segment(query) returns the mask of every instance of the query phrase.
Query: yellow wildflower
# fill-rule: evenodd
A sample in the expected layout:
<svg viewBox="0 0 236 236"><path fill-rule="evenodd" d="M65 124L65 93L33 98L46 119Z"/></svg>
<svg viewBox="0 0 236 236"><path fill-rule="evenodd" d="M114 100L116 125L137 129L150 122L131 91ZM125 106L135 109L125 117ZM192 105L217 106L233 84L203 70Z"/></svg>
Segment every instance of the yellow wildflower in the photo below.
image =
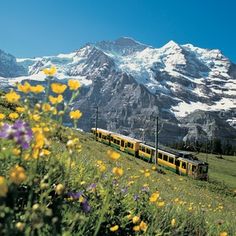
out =
<svg viewBox="0 0 236 236"><path fill-rule="evenodd" d="M22 232L24 230L25 226L25 224L21 222L17 222L16 224L16 228L20 231Z"/></svg>
<svg viewBox="0 0 236 236"><path fill-rule="evenodd" d="M38 114L33 114L31 117L32 120L36 121L36 122L40 120L40 115Z"/></svg>
<svg viewBox="0 0 236 236"><path fill-rule="evenodd" d="M157 206L159 207L163 207L165 204L165 202L163 201L159 201L161 202L157 202Z"/></svg>
<svg viewBox="0 0 236 236"><path fill-rule="evenodd" d="M133 227L133 230L136 232L140 231L140 227L141 226L137 225Z"/></svg>
<svg viewBox="0 0 236 236"><path fill-rule="evenodd" d="M6 180L3 176L0 176L0 197L6 197L8 190L8 186Z"/></svg>
<svg viewBox="0 0 236 236"><path fill-rule="evenodd" d="M18 90L24 93L28 93L31 92L31 85L27 82L26 81L23 85L21 84L18 85Z"/></svg>
<svg viewBox="0 0 236 236"><path fill-rule="evenodd" d="M176 224L176 220L173 218L171 221L171 225L173 228Z"/></svg>
<svg viewBox="0 0 236 236"><path fill-rule="evenodd" d="M34 148L37 149L42 149L45 143L46 139L43 134L44 133L37 131L39 132L35 132L34 136L35 140L35 143Z"/></svg>
<svg viewBox="0 0 236 236"><path fill-rule="evenodd" d="M147 224L143 221L142 220L139 226L142 231L146 232L147 228L148 228Z"/></svg>
<svg viewBox="0 0 236 236"><path fill-rule="evenodd" d="M58 195L60 195L64 192L65 188L64 185L60 184L58 184L57 186L56 184L55 191Z"/></svg>
<svg viewBox="0 0 236 236"><path fill-rule="evenodd" d="M1 113L0 114L0 120L3 120L5 117L5 115Z"/></svg>
<svg viewBox="0 0 236 236"><path fill-rule="evenodd" d="M44 69L43 71L45 75L49 76L53 76L56 72L56 70L57 72L56 67L52 66L52 67L48 69L49 68Z"/></svg>
<svg viewBox="0 0 236 236"><path fill-rule="evenodd" d="M222 232L218 235L221 236L227 236L228 234L228 233L224 231L225 232Z"/></svg>
<svg viewBox="0 0 236 236"><path fill-rule="evenodd" d="M23 107L17 107L16 110L18 113L23 113L25 110L25 108Z"/></svg>
<svg viewBox="0 0 236 236"><path fill-rule="evenodd" d="M18 156L21 152L21 150L17 148L15 148L12 150L12 154L16 156Z"/></svg>
<svg viewBox="0 0 236 236"><path fill-rule="evenodd" d="M123 170L123 169L118 167L114 167L112 170L113 174L117 175L118 176L122 176L124 171Z"/></svg>
<svg viewBox="0 0 236 236"><path fill-rule="evenodd" d="M13 120L17 119L19 116L19 114L15 112L9 114L9 118Z"/></svg>
<svg viewBox="0 0 236 236"><path fill-rule="evenodd" d="M144 176L147 177L151 176L150 175L150 172L145 172Z"/></svg>
<svg viewBox="0 0 236 236"><path fill-rule="evenodd" d="M104 172L106 170L106 166L103 164L99 166L99 170L100 172Z"/></svg>
<svg viewBox="0 0 236 236"><path fill-rule="evenodd" d="M30 91L36 94L43 92L45 88L41 85L37 85L35 86L31 86Z"/></svg>
<svg viewBox="0 0 236 236"><path fill-rule="evenodd" d="M117 152L110 150L108 150L107 153L109 157L113 160L116 160L120 158L120 154Z"/></svg>
<svg viewBox="0 0 236 236"><path fill-rule="evenodd" d="M139 222L140 221L140 217L138 216L134 216L132 220L133 223L135 224Z"/></svg>
<svg viewBox="0 0 236 236"><path fill-rule="evenodd" d="M5 95L5 99L9 102L11 103L15 103L18 102L19 98L20 100L20 95L13 91L11 91Z"/></svg>
<svg viewBox="0 0 236 236"><path fill-rule="evenodd" d="M49 101L53 104L58 104L62 102L63 100L63 96L61 95L56 96L58 97L49 96Z"/></svg>
<svg viewBox="0 0 236 236"><path fill-rule="evenodd" d="M42 106L42 110L45 112L47 112L51 110L51 105L48 103L44 103Z"/></svg>
<svg viewBox="0 0 236 236"><path fill-rule="evenodd" d="M15 226L21 233L24 229L25 227L25 224L21 222L17 222Z"/></svg>
<svg viewBox="0 0 236 236"><path fill-rule="evenodd" d="M116 225L110 228L111 233L112 232L114 232L118 230L120 228L118 227L120 226Z"/></svg>
<svg viewBox="0 0 236 236"><path fill-rule="evenodd" d="M58 83L52 83L51 86L52 91L57 94L63 94L67 87L67 85Z"/></svg>
<svg viewBox="0 0 236 236"><path fill-rule="evenodd" d="M22 167L18 165L14 166L12 169L11 167L10 174L10 178L11 182L12 182L18 185L25 181L27 178L25 171L26 170Z"/></svg>
<svg viewBox="0 0 236 236"><path fill-rule="evenodd" d="M70 114L70 118L73 119L78 119L82 116L82 112L78 111L80 110L74 110L76 111L71 111Z"/></svg>
<svg viewBox="0 0 236 236"><path fill-rule="evenodd" d="M76 90L80 87L80 83L76 80L68 80L68 85L70 90Z"/></svg>
<svg viewBox="0 0 236 236"><path fill-rule="evenodd" d="M149 201L152 202L156 202L159 197L159 192L155 192L150 196Z"/></svg>

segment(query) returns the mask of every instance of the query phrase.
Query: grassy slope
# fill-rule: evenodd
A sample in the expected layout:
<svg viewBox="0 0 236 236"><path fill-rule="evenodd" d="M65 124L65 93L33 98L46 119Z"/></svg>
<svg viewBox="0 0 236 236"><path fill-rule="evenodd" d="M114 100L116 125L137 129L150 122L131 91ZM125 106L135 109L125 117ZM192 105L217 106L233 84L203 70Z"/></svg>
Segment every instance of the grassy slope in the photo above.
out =
<svg viewBox="0 0 236 236"><path fill-rule="evenodd" d="M223 159L217 159L211 155L208 156L208 161L210 165L210 180L224 181L225 185L219 184L219 182L208 183L200 181L193 180L187 177L179 176L167 170L165 175L159 174L151 170L151 176L145 177L142 171L146 169L150 170L152 165L126 154L121 153L121 157L117 164L123 168L125 173L122 177L122 185L127 186L130 181L133 181L131 190L134 194L140 190L144 184L148 184L150 188L150 192L159 191L161 197L167 205L170 203L175 205L177 210L182 212L186 221L192 214L205 216L208 227L208 231L210 235L215 235L215 232L227 231L236 232L236 225L232 220L236 218L236 200L232 190L236 187L235 183L236 179L233 175L236 165L236 157L226 157ZM71 181L79 188L81 187L79 183L83 181L90 184L97 175L88 174L89 166L94 166L97 160L103 160L108 167L107 172L111 170L115 163L109 159L106 154L109 147L94 141L92 135L84 133L78 133L82 146L82 151L75 160L76 164L71 173ZM58 155L61 160L67 159L68 155L63 141L56 140L52 142L52 148ZM5 104L0 103L0 110L6 114L10 112L10 108L6 108ZM205 154L200 154L199 157L205 160ZM218 222L225 222L220 226ZM97 181L104 181L98 178Z"/></svg>
<svg viewBox="0 0 236 236"><path fill-rule="evenodd" d="M201 181L193 180L187 177L179 176L167 170L165 175L159 174L152 170L150 178L144 177L140 171L147 168L150 169L152 165L129 155L121 153L122 157L119 164L125 169L129 176L133 176L135 175L140 176L136 183L138 189L145 183L149 184L151 190L159 190L163 199L167 202L172 202L177 198L184 203L180 204L185 210L190 211L188 207L193 206L193 211L197 211L202 210L206 216L207 220L210 224L216 225L218 221L222 220L231 225L232 221L236 216L236 199L233 191L234 191L236 179L233 175L234 171L236 168L236 157L223 157L226 159L216 159L213 155L209 155L208 160L210 167L209 173L210 178L213 183L209 183ZM86 156L91 162L97 159L108 161L112 166L112 162L108 160L105 154L109 147L94 141L92 136L87 134L80 134L83 147L82 156ZM224 181L225 185L216 182L213 180ZM199 157L204 159L206 154L201 154Z"/></svg>

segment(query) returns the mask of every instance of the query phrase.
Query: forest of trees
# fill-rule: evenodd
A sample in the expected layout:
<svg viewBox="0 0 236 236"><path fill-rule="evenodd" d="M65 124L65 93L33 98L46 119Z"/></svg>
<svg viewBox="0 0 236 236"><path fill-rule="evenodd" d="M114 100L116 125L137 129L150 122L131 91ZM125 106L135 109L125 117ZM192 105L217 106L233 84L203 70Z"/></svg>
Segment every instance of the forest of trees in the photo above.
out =
<svg viewBox="0 0 236 236"><path fill-rule="evenodd" d="M211 140L203 143L203 142L196 141L194 142L187 141L187 142L182 141L174 143L170 145L171 147L180 150L191 151L198 152L211 153L219 155L236 155L236 146L233 146L229 141L225 142L223 142L219 139L216 138L216 139Z"/></svg>

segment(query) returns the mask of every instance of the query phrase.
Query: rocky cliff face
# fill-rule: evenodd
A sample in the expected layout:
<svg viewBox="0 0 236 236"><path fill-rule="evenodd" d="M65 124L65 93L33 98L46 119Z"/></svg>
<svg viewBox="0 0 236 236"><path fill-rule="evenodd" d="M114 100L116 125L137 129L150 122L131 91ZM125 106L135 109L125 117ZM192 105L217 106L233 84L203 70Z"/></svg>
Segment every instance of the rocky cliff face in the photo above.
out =
<svg viewBox="0 0 236 236"><path fill-rule="evenodd" d="M21 81L26 79L44 82L42 69L54 65L58 68L57 78L64 81L71 78L79 80L83 85L80 95L73 106L82 110L84 115L80 122L80 127L85 130L89 130L94 124L93 116L95 112L95 106L99 106L99 127L126 134L139 138L143 136L150 141L154 141L155 122L154 118L158 115L160 123L160 142L165 143L170 143L181 140L191 140L196 139L203 140L217 137L234 140L236 120L235 114L236 106L236 66L218 50L201 49L189 44L181 45L171 41L161 48L154 48L140 43L130 38L121 38L114 41L104 41L93 44L88 44L76 51L69 54L60 54L56 56L30 59L17 59L17 63L27 71L28 75L7 80L9 86L16 81ZM144 135L142 129L146 130Z"/></svg>
<svg viewBox="0 0 236 236"><path fill-rule="evenodd" d="M8 78L13 77L15 77L23 75L27 75L27 71L24 67L19 65L16 61L16 58L13 56L4 52L5 51L0 50L0 77Z"/></svg>

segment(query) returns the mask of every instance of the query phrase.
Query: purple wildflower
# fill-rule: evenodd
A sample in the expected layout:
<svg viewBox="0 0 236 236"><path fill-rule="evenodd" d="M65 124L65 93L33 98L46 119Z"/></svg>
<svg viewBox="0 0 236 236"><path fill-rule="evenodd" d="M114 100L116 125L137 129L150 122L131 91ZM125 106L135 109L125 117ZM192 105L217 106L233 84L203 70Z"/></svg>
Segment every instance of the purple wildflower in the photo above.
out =
<svg viewBox="0 0 236 236"><path fill-rule="evenodd" d="M139 199L139 195L137 194L135 194L133 198L135 202L136 201Z"/></svg>
<svg viewBox="0 0 236 236"><path fill-rule="evenodd" d="M97 184L95 183L90 184L87 188L87 191L91 191L96 189L95 188L97 187Z"/></svg>
<svg viewBox="0 0 236 236"><path fill-rule="evenodd" d="M85 213L88 213L91 209L91 207L88 202L87 199L84 198L83 202L81 204L82 208Z"/></svg>
<svg viewBox="0 0 236 236"><path fill-rule="evenodd" d="M30 143L33 137L33 133L28 123L25 122L21 120L17 120L13 125L10 125L5 123L0 131L0 138L4 138L6 139L13 140L24 149L28 149L30 145Z"/></svg>
<svg viewBox="0 0 236 236"><path fill-rule="evenodd" d="M91 206L89 205L88 201L83 195L83 191L79 191L81 192L74 192L76 193L71 192L67 193L67 197L70 198L72 198L74 200L80 200L78 199L82 198L82 201L80 202L82 209L85 213L87 213L91 210Z"/></svg>
<svg viewBox="0 0 236 236"><path fill-rule="evenodd" d="M145 187L147 186L143 187L142 187L141 191L144 192L148 193L149 191L149 187Z"/></svg>
<svg viewBox="0 0 236 236"><path fill-rule="evenodd" d="M125 188L121 188L121 193L126 194L128 191L128 187L123 187Z"/></svg>
<svg viewBox="0 0 236 236"><path fill-rule="evenodd" d="M81 192L74 192L76 193L70 192L67 194L68 197L73 199L74 200L78 199L83 195L83 191L79 191Z"/></svg>

